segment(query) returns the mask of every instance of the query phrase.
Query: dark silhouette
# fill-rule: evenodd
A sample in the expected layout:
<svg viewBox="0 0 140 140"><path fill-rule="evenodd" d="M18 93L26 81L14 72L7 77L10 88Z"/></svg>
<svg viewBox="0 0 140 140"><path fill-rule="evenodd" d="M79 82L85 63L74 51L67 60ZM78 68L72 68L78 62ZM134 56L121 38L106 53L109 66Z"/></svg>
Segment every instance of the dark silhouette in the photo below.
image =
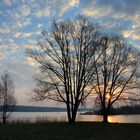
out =
<svg viewBox="0 0 140 140"><path fill-rule="evenodd" d="M1 75L0 86L0 114L3 124L6 124L6 121L7 119L10 115L13 110L14 112L14 108L16 104L16 101L14 95L14 85L12 80L8 72L6 70L2 76Z"/></svg>
<svg viewBox="0 0 140 140"><path fill-rule="evenodd" d="M68 120L70 124L71 123L75 122L77 112L79 105L85 104L85 99L91 94L94 88L91 82L95 73L94 66L96 62L100 57L96 55L96 51L99 43L99 38L98 25L95 25L87 19L79 15L74 21L68 21L58 22L54 21L52 24L51 30L47 32L46 31L42 32L43 38L38 41L40 48L36 50L28 50L29 55L37 61L40 65L40 74L36 76L37 86L34 91L33 99L36 101L44 100L48 99L56 101L65 103L66 104Z"/></svg>
<svg viewBox="0 0 140 140"><path fill-rule="evenodd" d="M129 100L139 100L138 96L135 92L135 88L136 89L140 87L137 85L139 75L138 72L139 63L138 56L138 52L137 54L134 48L133 48L129 45L120 37L102 37L100 47L101 48L97 50L100 52L101 56L98 61L98 63L95 63L96 74L96 83L94 80L94 84L96 84L95 89L94 89L97 94L97 99L96 104L99 104L101 108L104 122L108 122L108 115L113 104L117 101L124 101L122 102Z"/></svg>

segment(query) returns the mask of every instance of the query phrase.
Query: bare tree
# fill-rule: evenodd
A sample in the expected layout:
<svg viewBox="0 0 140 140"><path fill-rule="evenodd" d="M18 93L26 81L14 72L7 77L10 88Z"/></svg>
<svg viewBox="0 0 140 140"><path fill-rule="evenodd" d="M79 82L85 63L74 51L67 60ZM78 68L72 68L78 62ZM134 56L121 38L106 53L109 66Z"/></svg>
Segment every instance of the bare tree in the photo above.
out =
<svg viewBox="0 0 140 140"><path fill-rule="evenodd" d="M99 42L99 34L98 30L99 26L94 24L87 19L83 17L79 16L73 21L65 21L59 22L53 21L50 32L45 32L47 31L42 32L44 39L38 41L40 48L34 50L28 51L31 57L35 59L40 65L40 70L41 74L39 74L36 78L37 83L37 87L35 88L33 97L35 101L45 100L48 99L56 101L65 103L66 104L68 120L70 124L71 123L75 122L77 111L80 104L83 104L88 95L93 91L93 87L90 83L93 76L95 72L94 66L98 58L95 54Z"/></svg>
<svg viewBox="0 0 140 140"><path fill-rule="evenodd" d="M14 85L12 80L8 72L6 70L2 76L1 75L0 88L0 114L3 124L6 124L7 117L8 119L10 115L12 111L13 111L16 104L16 101L14 95Z"/></svg>
<svg viewBox="0 0 140 140"><path fill-rule="evenodd" d="M102 38L100 42L100 47L99 52L100 50L101 56L98 61L98 63L95 63L96 74L96 83L94 79L94 84L96 85L94 91L97 93L98 97L98 104L100 104L103 116L103 120L104 122L108 122L108 117L110 109L114 103L118 101L137 100L138 98L137 94L135 92L137 88L140 88L137 85L139 75L138 74L139 61L138 58L138 52L137 54L134 48L133 48L120 37L102 37Z"/></svg>

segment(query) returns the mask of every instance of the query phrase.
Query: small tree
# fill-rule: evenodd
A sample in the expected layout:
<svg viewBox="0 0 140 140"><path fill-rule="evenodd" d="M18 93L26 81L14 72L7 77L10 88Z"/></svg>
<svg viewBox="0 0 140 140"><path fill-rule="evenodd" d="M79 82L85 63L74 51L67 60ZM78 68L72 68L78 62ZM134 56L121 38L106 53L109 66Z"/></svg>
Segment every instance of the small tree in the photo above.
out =
<svg viewBox="0 0 140 140"><path fill-rule="evenodd" d="M41 74L37 76L36 80L37 82L37 87L35 88L35 92L33 98L37 101L49 99L52 100L65 103L66 104L68 120L71 123L75 122L77 112L79 105L84 103L85 100L92 91L94 87L89 83L91 83L91 79L95 72L94 69L95 62L98 60L98 57L95 57L95 53L98 46L99 37L98 26L99 25L95 25L85 18L80 16L74 21L68 21L58 22L54 21L52 25L51 31L47 33L46 31L42 32L44 39L39 41L40 49L28 51L31 57L35 59L40 65L40 70Z"/></svg>
<svg viewBox="0 0 140 140"><path fill-rule="evenodd" d="M1 75L0 88L0 114L3 124L6 124L6 121L7 119L10 115L12 111L13 111L16 104L16 101L14 95L14 85L12 80L8 72L6 70L2 76Z"/></svg>
<svg viewBox="0 0 140 140"><path fill-rule="evenodd" d="M108 122L108 118L109 112L113 104L118 101L135 100L137 100L137 96L134 89L138 88L137 84L138 76L138 70L139 64L138 53L120 37L111 37L113 38L106 37L102 37L101 41L100 42L100 49L97 51L100 51L101 56L98 61L98 63L95 63L96 79L96 83L94 79L94 84L96 85L94 90L97 94L98 96L98 104L100 104L103 116L103 120L104 122Z"/></svg>

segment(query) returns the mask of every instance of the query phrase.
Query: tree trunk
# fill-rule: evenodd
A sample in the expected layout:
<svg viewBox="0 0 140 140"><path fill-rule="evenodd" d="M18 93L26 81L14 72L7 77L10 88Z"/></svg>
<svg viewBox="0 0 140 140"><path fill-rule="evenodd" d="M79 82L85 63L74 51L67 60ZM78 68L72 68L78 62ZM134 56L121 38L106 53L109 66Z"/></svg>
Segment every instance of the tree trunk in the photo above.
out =
<svg viewBox="0 0 140 140"><path fill-rule="evenodd" d="M78 106L76 103L72 112L72 123L75 123L76 119L77 112L79 104Z"/></svg>
<svg viewBox="0 0 140 140"><path fill-rule="evenodd" d="M68 122L71 124L75 123L76 120L77 110L75 107L74 110L70 110L70 108L67 108Z"/></svg>
<svg viewBox="0 0 140 140"><path fill-rule="evenodd" d="M72 114L70 118L68 116L68 122L71 124L75 123L76 117L76 112L72 113L70 114Z"/></svg>
<svg viewBox="0 0 140 140"><path fill-rule="evenodd" d="M103 111L103 121L104 123L108 123L108 121L109 109L108 108L104 108Z"/></svg>
<svg viewBox="0 0 140 140"><path fill-rule="evenodd" d="M5 126L6 122L6 116L7 115L3 114L3 123Z"/></svg>
<svg viewBox="0 0 140 140"><path fill-rule="evenodd" d="M72 123L72 119L71 110L69 104L69 103L66 104L67 108L67 115L68 123Z"/></svg>
<svg viewBox="0 0 140 140"><path fill-rule="evenodd" d="M71 118L68 123L71 124L75 123L76 122L72 119L74 118Z"/></svg>
<svg viewBox="0 0 140 140"><path fill-rule="evenodd" d="M103 115L103 121L104 123L108 123L108 115L109 114L105 113Z"/></svg>
<svg viewBox="0 0 140 140"><path fill-rule="evenodd" d="M72 123L75 123L76 119L76 114L78 113L74 112L72 115Z"/></svg>

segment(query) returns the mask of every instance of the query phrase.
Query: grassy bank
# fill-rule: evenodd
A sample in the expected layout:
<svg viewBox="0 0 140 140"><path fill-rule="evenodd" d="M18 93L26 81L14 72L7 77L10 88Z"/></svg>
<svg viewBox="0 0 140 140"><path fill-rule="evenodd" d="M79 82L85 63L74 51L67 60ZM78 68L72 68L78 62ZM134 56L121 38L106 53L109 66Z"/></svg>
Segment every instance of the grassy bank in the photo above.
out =
<svg viewBox="0 0 140 140"><path fill-rule="evenodd" d="M58 123L38 124L23 124L5 125L0 125L0 140L136 140L140 139L140 124L106 124L98 123L82 122L78 122L77 124L71 125L64 123Z"/></svg>

